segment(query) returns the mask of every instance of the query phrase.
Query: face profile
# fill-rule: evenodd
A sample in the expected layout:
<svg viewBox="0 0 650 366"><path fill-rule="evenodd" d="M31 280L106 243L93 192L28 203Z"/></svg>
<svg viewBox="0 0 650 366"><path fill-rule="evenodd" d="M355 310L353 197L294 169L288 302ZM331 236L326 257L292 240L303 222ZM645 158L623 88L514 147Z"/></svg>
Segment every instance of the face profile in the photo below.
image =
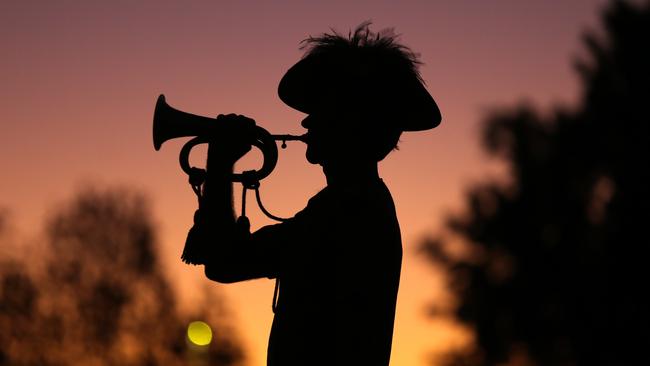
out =
<svg viewBox="0 0 650 366"><path fill-rule="evenodd" d="M341 111L332 113L332 111L315 111L303 119L301 126L307 130L305 137L305 143L307 144L306 157L309 163L314 164L325 165L350 158L350 154L355 154L354 150L358 147L358 139L362 138L351 126L355 125L355 118L353 114L347 113Z"/></svg>

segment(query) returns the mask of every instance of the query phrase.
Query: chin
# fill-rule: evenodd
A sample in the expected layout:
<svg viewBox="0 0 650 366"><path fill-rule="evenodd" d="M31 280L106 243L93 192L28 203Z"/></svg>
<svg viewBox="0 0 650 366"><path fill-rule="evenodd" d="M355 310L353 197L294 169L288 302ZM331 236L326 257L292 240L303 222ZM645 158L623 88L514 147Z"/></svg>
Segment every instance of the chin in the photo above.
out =
<svg viewBox="0 0 650 366"><path fill-rule="evenodd" d="M312 164L321 164L322 162L322 158L319 154L315 152L313 148L310 148L308 145L305 155L308 162Z"/></svg>
<svg viewBox="0 0 650 366"><path fill-rule="evenodd" d="M312 154L307 153L306 156L307 161L312 164L319 164L321 163L320 159L318 159Z"/></svg>

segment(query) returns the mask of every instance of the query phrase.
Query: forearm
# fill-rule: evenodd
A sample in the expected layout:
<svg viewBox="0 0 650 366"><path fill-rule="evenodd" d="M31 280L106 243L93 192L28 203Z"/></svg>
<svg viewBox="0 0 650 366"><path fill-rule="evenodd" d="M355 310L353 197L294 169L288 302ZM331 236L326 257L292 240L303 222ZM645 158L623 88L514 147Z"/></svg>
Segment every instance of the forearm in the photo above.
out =
<svg viewBox="0 0 650 366"><path fill-rule="evenodd" d="M228 164L216 159L208 163L208 169L209 175L204 186L201 211L204 216L204 229L209 238L206 244L212 247L205 259L205 276L212 280L223 283L231 283L246 279L242 277L239 271L242 258L243 232L235 223L235 219L233 203L232 182L228 179L233 170L232 164Z"/></svg>
<svg viewBox="0 0 650 366"><path fill-rule="evenodd" d="M231 165L215 159L207 164L210 174L206 181L203 204L207 214L205 218L204 226L209 238L206 244L211 247L204 263L204 272L207 278L222 283L230 283L268 276L264 261L270 256L260 251L259 246L253 244L252 237L246 224L241 221L235 223L232 189L232 183L229 178L233 170Z"/></svg>
<svg viewBox="0 0 650 366"><path fill-rule="evenodd" d="M226 229L233 226L235 222L234 205L232 183L229 178L233 171L233 164L222 159L217 155L213 155L208 159L207 168L207 178L203 188L200 210L208 221L207 224L211 227L217 227L220 229Z"/></svg>
<svg viewBox="0 0 650 366"><path fill-rule="evenodd" d="M252 235L249 230L248 220L235 220L233 205L232 186L230 175L232 171L232 165L218 163L218 168L213 160L209 166L208 171L212 170L206 182L204 202L205 209L210 213L203 218L203 230L207 239L204 243L209 247L203 263L205 267L204 271L207 278L222 283L230 283L265 277L275 276L275 270L270 264L276 262L275 257L277 253L273 249L273 238L280 241L287 236L279 225L268 226Z"/></svg>
<svg viewBox="0 0 650 366"><path fill-rule="evenodd" d="M204 261L206 277L219 282L227 283L236 281L235 275L236 269L231 266L237 262L240 255L239 250L241 246L242 232L235 223L233 192L233 185L230 179L233 169L233 164L216 154L209 154L207 169L208 174L203 189L200 208L202 223L202 231L205 236L204 244L209 247Z"/></svg>
<svg viewBox="0 0 650 366"><path fill-rule="evenodd" d="M251 147L224 146L218 142L210 142L208 149L207 174L203 187L198 218L197 231L205 254L201 263L205 265L205 273L208 278L220 282L235 282L249 278L240 271L245 266L239 265L247 261L250 238L249 228L246 220L235 221L232 177L234 162Z"/></svg>

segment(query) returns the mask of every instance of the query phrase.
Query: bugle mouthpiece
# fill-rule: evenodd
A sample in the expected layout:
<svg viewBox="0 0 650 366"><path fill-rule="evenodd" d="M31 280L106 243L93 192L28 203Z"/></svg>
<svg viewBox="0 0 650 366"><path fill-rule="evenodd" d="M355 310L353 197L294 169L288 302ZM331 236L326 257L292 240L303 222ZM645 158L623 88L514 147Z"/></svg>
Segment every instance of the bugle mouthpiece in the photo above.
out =
<svg viewBox="0 0 650 366"><path fill-rule="evenodd" d="M297 141L306 142L306 134L300 135L294 135L285 134L281 135L272 135L272 138L277 141L282 141L281 149L282 148L286 148L286 141Z"/></svg>

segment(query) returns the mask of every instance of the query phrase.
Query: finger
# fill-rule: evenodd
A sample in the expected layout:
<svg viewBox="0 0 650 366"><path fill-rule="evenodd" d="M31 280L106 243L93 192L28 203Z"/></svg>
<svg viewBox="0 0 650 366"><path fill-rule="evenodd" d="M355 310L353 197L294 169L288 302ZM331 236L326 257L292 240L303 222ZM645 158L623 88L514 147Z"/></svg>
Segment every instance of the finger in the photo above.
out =
<svg viewBox="0 0 650 366"><path fill-rule="evenodd" d="M215 118L219 121L222 121L227 123L231 122L236 119L237 119L238 115L233 113L228 113L230 114L220 114Z"/></svg>
<svg viewBox="0 0 650 366"><path fill-rule="evenodd" d="M240 118L241 122L248 123L250 123L255 124L255 120L251 118L244 115L239 115L238 117Z"/></svg>

